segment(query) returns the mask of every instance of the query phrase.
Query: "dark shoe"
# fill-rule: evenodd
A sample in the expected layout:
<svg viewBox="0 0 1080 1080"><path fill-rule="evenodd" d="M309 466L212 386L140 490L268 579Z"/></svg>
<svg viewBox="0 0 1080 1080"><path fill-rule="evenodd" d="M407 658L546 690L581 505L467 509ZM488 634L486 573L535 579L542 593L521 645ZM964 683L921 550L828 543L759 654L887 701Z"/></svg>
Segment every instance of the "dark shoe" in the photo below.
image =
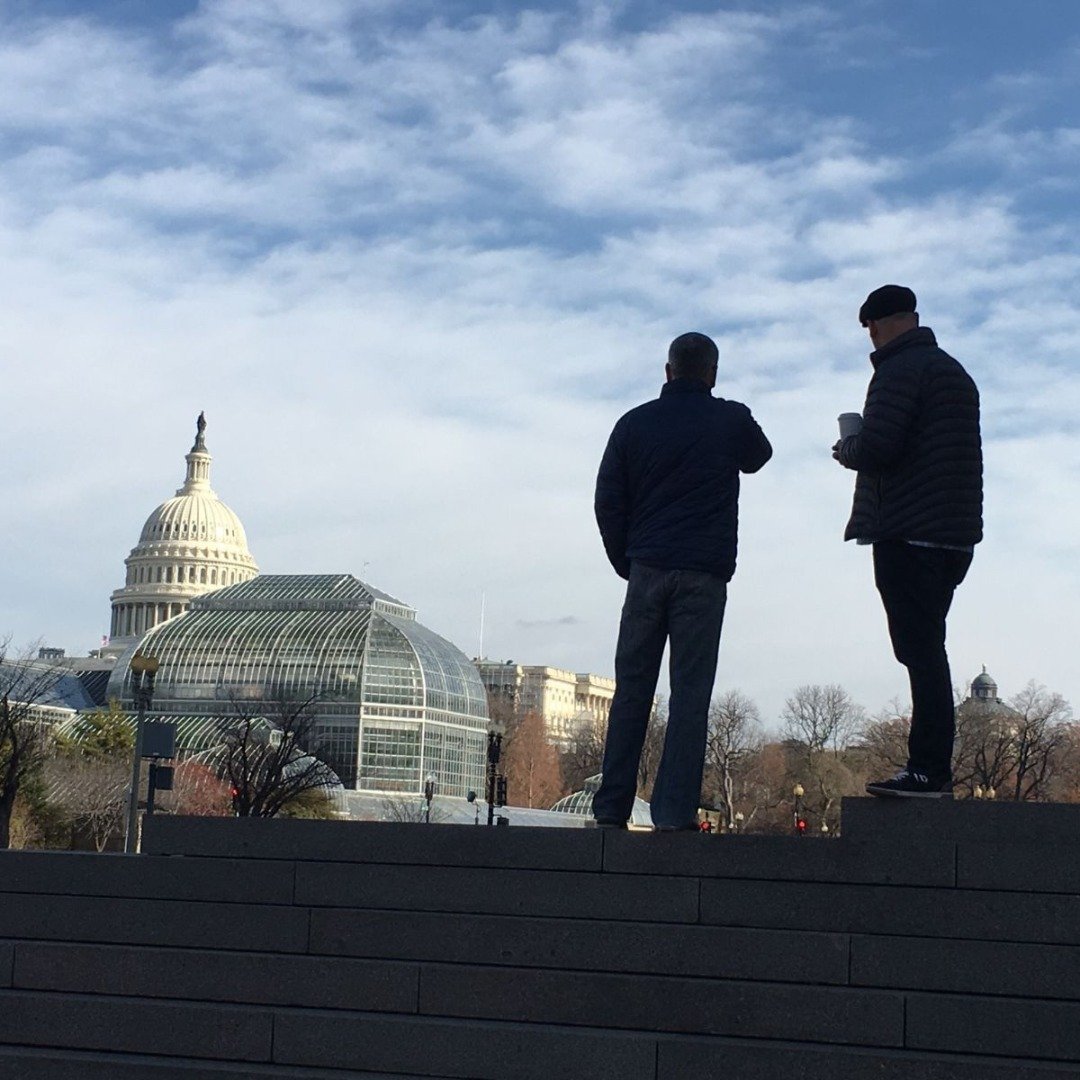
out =
<svg viewBox="0 0 1080 1080"><path fill-rule="evenodd" d="M868 783L865 789L869 795L881 797L930 798L953 799L952 779L931 779L927 775L905 769L889 780Z"/></svg>
<svg viewBox="0 0 1080 1080"><path fill-rule="evenodd" d="M627 829L627 822L623 821L607 820L598 820L595 821L595 827L603 829Z"/></svg>

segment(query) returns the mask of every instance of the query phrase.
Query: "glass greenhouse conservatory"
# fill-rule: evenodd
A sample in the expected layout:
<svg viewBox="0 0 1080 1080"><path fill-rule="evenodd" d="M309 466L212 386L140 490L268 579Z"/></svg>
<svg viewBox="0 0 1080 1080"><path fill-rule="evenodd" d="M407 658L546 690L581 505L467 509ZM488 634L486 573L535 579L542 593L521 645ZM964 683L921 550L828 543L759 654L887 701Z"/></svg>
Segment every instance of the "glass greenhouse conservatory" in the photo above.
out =
<svg viewBox="0 0 1080 1080"><path fill-rule="evenodd" d="M317 699L314 714L318 753L350 789L420 794L429 773L435 777L439 794L458 796L483 789L488 714L484 687L472 662L452 644L417 622L415 610L349 575L264 575L194 598L186 612L153 628L120 658L110 680L107 695L132 705L130 661L136 650L160 661L152 712L156 717L178 721L180 747L193 752L211 746L236 713L238 701L249 711L261 701Z"/></svg>

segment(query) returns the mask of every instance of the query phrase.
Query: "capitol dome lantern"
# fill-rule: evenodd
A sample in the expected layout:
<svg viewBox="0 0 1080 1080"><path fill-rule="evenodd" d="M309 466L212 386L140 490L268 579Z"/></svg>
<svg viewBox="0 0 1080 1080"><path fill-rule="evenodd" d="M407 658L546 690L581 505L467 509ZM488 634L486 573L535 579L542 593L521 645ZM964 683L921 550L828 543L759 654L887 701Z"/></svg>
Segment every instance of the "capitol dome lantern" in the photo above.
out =
<svg viewBox="0 0 1080 1080"><path fill-rule="evenodd" d="M186 479L175 495L158 506L145 521L138 542L126 560L126 583L111 595L112 610L109 653L119 653L153 627L184 612L194 597L226 586L250 580L258 574L258 568L248 549L245 530L236 514L220 500L210 486L211 457L205 445L206 418L200 412L194 444L186 456Z"/></svg>

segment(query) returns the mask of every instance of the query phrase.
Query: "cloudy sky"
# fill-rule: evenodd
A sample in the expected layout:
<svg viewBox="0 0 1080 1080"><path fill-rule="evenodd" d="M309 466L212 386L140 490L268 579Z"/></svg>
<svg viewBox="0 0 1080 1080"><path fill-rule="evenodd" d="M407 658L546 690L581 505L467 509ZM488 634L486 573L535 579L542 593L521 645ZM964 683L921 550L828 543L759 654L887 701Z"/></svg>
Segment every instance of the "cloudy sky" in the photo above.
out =
<svg viewBox="0 0 1080 1080"><path fill-rule="evenodd" d="M829 457L838 412L862 407L870 349L855 314L867 291L888 280L913 286L923 319L979 382L985 413L987 533L949 623L954 676L961 683L987 665L1007 697L1032 678L1080 704L1080 381L1079 217L1080 11L1073 0L767 3L403 0L0 0L0 358L4 406L0 495L6 518L0 574L0 632L82 651L97 644L144 517L180 484L197 412L206 409L215 490L244 520L253 554L266 573L350 571L417 606L422 620L474 655L484 594L488 656L610 673L622 585L608 569L591 517L595 468L611 425L623 411L658 393L667 341L689 328L713 334L722 347L719 393L747 402L775 444L774 462L744 483L740 567L731 591L718 686L744 689L771 722L797 684L840 682L871 712L907 693L903 670L892 660L865 550L841 543L853 479Z"/></svg>

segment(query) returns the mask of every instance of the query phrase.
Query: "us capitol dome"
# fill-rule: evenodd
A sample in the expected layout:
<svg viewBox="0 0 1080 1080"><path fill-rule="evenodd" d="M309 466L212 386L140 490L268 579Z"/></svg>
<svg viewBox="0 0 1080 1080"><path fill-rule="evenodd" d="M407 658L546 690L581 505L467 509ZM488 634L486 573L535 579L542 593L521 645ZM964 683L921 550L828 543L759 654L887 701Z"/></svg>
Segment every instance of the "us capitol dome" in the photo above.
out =
<svg viewBox="0 0 1080 1080"><path fill-rule="evenodd" d="M104 652L117 656L151 629L185 612L194 598L210 591L250 580L258 574L258 568L248 548L244 528L236 514L215 494L210 485L211 456L205 446L205 416L199 413L195 441L186 457L186 479L174 496L161 504L147 517L138 542L125 561L126 583L111 594L110 642Z"/></svg>

